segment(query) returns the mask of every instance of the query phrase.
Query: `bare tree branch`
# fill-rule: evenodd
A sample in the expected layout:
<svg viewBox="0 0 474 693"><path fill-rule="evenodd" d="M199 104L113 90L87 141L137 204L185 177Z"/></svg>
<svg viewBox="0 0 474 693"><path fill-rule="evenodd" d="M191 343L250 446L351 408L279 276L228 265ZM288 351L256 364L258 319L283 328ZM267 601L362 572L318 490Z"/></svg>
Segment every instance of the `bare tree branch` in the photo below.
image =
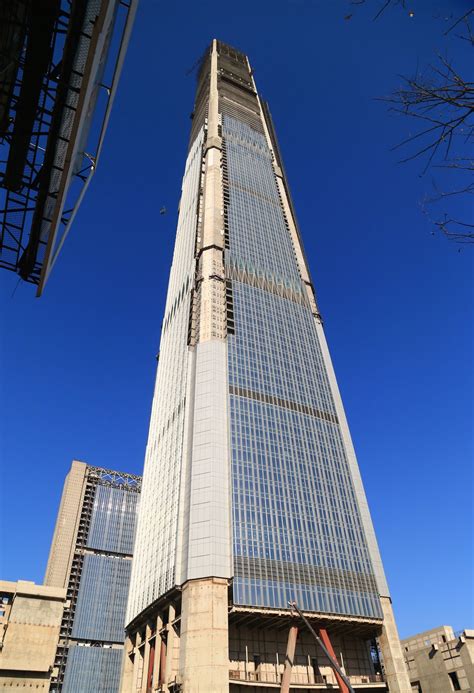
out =
<svg viewBox="0 0 474 693"><path fill-rule="evenodd" d="M376 13L373 18L373 21L376 21L390 6L394 7L395 6L399 6L405 9L406 5L406 0L385 0L384 4L381 7ZM361 5L365 4L368 0L350 0L350 5Z"/></svg>
<svg viewBox="0 0 474 693"><path fill-rule="evenodd" d="M384 99L390 106L391 111L411 118L422 126L417 133L410 135L393 147L393 151L408 148L408 154L399 161L404 163L418 159L423 159L424 163L421 175L425 175L430 167L455 170L459 175L470 173L474 170L474 161L458 152L463 141L463 146L474 139L474 83L465 80L457 69L443 55L438 55L436 64L423 74L418 73L412 78L402 77L403 85L390 96ZM449 240L465 243L474 241L474 231L468 230L474 227L452 215L445 212L441 219L429 219ZM460 183L454 189L446 190L424 200L423 207L426 214L426 206L441 202L446 203L452 199L474 193L474 182ZM463 224L463 231L458 230Z"/></svg>
<svg viewBox="0 0 474 693"><path fill-rule="evenodd" d="M444 31L444 36L446 36L460 23L468 19L474 12L474 8L469 9L464 15L457 19L457 20L445 33Z"/></svg>
<svg viewBox="0 0 474 693"><path fill-rule="evenodd" d="M435 225L448 239L457 243L471 244L474 243L474 224L466 223L449 217L446 214L444 220L434 221ZM458 229L467 229L464 232Z"/></svg>
<svg viewBox="0 0 474 693"><path fill-rule="evenodd" d="M450 160L445 163L436 165L435 168L447 168L461 170L470 171L474 171L474 159L473 159L459 157L454 159Z"/></svg>
<svg viewBox="0 0 474 693"><path fill-rule="evenodd" d="M462 176L472 175L474 168L474 157L465 154L464 147L474 142L474 83L460 73L449 59L442 54L438 54L435 61L422 73L417 69L414 77L401 76L401 86L390 95L381 99L387 103L391 112L411 118L421 127L393 147L392 150L406 150L406 155L398 163L405 163L418 159L423 160L422 177L432 168L437 168L443 174L454 176L455 185L440 191L434 182L436 195L424 198L421 209L436 229L441 232L450 240L460 243L474 243L474 224L461 220L456 213L452 214L445 211L442 218L432 219L427 208L441 203L452 207L451 202L474 193L474 183L471 176L468 182L462 180ZM470 21L474 16L474 6L456 18L452 12L447 16L435 15L434 19L440 19L451 23L442 35L459 38L474 47L474 35ZM374 22L391 7L406 8L405 0L381 0L381 5L373 18ZM370 0L350 0L351 5L367 5ZM413 17L414 13L410 11L408 16Z"/></svg>

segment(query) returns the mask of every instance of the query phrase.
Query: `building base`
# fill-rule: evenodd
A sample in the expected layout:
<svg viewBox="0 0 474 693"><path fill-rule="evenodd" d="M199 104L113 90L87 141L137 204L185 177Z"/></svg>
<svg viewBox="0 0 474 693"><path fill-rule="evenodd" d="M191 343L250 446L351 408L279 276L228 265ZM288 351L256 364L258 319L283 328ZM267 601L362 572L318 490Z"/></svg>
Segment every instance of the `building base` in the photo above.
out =
<svg viewBox="0 0 474 693"><path fill-rule="evenodd" d="M303 622L288 610L263 609L233 605L227 579L205 578L189 581L178 591L152 606L129 626L122 674L121 693L268 693L280 691L285 670L285 682L289 679L289 691L338 691L336 677L329 661ZM405 683L408 679L402 658L400 668L397 655L401 653L390 604L383 603L385 622L380 619L309 613L305 614L316 631L326 630L339 664L355 690L360 692L383 691L410 693ZM383 655L385 674L379 661L376 638ZM296 641L287 648L296 625L298 627ZM293 653L291 663L287 662L289 650Z"/></svg>

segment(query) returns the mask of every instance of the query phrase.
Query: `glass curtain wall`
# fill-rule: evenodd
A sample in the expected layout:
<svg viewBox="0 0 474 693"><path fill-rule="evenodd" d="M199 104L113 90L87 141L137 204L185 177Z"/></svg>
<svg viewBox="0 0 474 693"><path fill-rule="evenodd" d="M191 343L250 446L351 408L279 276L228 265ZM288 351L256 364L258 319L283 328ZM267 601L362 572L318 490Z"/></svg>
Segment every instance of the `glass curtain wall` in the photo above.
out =
<svg viewBox="0 0 474 693"><path fill-rule="evenodd" d="M234 578L234 603L246 605L286 608L289 600L296 599L301 609L373 617L381 617L380 602L348 464L313 317L300 274L279 195L272 164L272 155L264 135L228 113L223 107L222 126L228 178L227 220L228 232L227 270L232 282L235 333L228 336L228 356L231 429Z"/></svg>

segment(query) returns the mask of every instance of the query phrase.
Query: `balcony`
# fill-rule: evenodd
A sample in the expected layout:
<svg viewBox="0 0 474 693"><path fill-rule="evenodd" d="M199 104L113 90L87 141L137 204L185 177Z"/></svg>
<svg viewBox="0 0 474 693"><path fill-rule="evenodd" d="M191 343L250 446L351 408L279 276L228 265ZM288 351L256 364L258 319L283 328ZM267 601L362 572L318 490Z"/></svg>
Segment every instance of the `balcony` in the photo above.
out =
<svg viewBox="0 0 474 693"><path fill-rule="evenodd" d="M250 671L246 672L242 670L229 670L229 678L231 683L244 686L280 688L281 684L282 673L264 671L260 672ZM305 672L292 672L290 687L295 690L301 689L328 690L338 691L339 689L335 680L329 680L331 677L324 677ZM359 688L364 690L369 687L375 690L386 691L386 685L381 675L377 674L368 675L350 676L348 677L351 684L355 689Z"/></svg>

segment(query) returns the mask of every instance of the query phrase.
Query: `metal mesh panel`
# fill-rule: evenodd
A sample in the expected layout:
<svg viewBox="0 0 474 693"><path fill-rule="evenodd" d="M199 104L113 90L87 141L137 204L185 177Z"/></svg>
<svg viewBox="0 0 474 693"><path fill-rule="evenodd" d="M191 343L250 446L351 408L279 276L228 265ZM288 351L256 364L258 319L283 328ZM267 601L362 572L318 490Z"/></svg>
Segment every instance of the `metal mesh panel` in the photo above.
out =
<svg viewBox="0 0 474 693"><path fill-rule="evenodd" d="M70 648L68 658L62 690L63 693L116 693L119 689L122 657L123 653L122 649L75 646Z"/></svg>

